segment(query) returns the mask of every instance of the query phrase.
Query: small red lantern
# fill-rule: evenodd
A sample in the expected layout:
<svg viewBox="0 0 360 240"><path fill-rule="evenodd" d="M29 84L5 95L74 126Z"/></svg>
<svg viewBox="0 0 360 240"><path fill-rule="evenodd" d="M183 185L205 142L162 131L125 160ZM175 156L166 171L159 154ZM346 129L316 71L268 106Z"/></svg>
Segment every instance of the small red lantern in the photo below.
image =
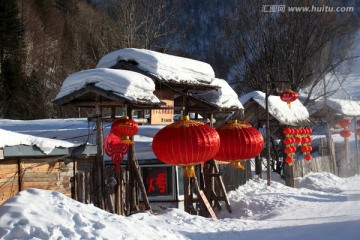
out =
<svg viewBox="0 0 360 240"><path fill-rule="evenodd" d="M192 120L189 120L189 116L185 116L172 124L168 125L160 130L153 138L152 147L154 153L161 162L172 165L184 166L184 173L189 177L193 177L195 174L194 169L194 165L206 162L214 157L218 151L220 146L220 137L216 130L210 126L204 123Z"/></svg>
<svg viewBox="0 0 360 240"><path fill-rule="evenodd" d="M293 134L293 130L290 128L284 128L283 132L285 135L289 135Z"/></svg>
<svg viewBox="0 0 360 240"><path fill-rule="evenodd" d="M293 163L293 158L291 156L287 156L285 159L285 162L289 165L291 166Z"/></svg>
<svg viewBox="0 0 360 240"><path fill-rule="evenodd" d="M344 118L338 123L342 128L347 129L349 128L347 127L351 124L351 120L347 118Z"/></svg>
<svg viewBox="0 0 360 240"><path fill-rule="evenodd" d="M359 128L360 126L360 120L356 120L358 121L356 123Z"/></svg>
<svg viewBox="0 0 360 240"><path fill-rule="evenodd" d="M128 119L128 117L123 117L125 118L118 119L113 122L112 125L110 132L111 133L115 134L117 136L121 137L123 141L128 141L130 142L129 138L135 135L138 131L138 124L133 120Z"/></svg>
<svg viewBox="0 0 360 240"><path fill-rule="evenodd" d="M225 161L234 163L233 166L242 168L238 162L252 158L258 155L261 151L263 149L264 141L263 137L259 131L251 126L250 124L244 121L230 120L228 123L216 129L220 137L220 147L218 152L215 157L216 160Z"/></svg>
<svg viewBox="0 0 360 240"><path fill-rule="evenodd" d="M340 136L344 138L344 139L346 142L351 135L353 133L349 130L345 129L340 132Z"/></svg>
<svg viewBox="0 0 360 240"><path fill-rule="evenodd" d="M289 89L286 89L285 91L280 94L280 99L288 104L288 107L291 108L291 102L295 101L298 97L297 93L296 93L293 91Z"/></svg>
<svg viewBox="0 0 360 240"><path fill-rule="evenodd" d="M308 161L312 160L312 156L309 154L308 154L304 156L305 160Z"/></svg>

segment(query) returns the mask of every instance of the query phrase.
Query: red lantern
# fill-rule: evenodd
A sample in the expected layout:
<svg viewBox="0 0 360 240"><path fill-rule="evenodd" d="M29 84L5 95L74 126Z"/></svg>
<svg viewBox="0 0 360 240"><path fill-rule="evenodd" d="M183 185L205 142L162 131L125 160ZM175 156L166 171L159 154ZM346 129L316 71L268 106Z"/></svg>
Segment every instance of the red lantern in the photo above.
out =
<svg viewBox="0 0 360 240"><path fill-rule="evenodd" d="M356 133L359 137L360 135L360 128L358 129L356 129Z"/></svg>
<svg viewBox="0 0 360 240"><path fill-rule="evenodd" d="M112 125L110 132L111 133L115 134L115 135L120 137L125 141L130 141L129 138L130 137L134 136L138 131L138 124L133 120L131 120L126 117L124 118L118 119L113 122Z"/></svg>
<svg viewBox="0 0 360 240"><path fill-rule="evenodd" d="M351 124L351 120L347 118L344 118L338 123L342 128L347 129L350 124Z"/></svg>
<svg viewBox="0 0 360 240"><path fill-rule="evenodd" d="M298 97L298 95L293 91L289 89L286 89L285 91L280 94L280 99L288 104L289 108L291 107L291 102L295 101Z"/></svg>
<svg viewBox="0 0 360 240"><path fill-rule="evenodd" d="M285 158L285 162L291 166L293 162L293 158L290 156L289 156Z"/></svg>
<svg viewBox="0 0 360 240"><path fill-rule="evenodd" d="M340 136L344 138L345 141L349 139L348 138L351 136L352 132L349 130L345 129L340 132Z"/></svg>
<svg viewBox="0 0 360 240"><path fill-rule="evenodd" d="M284 144L288 145L292 143L292 139L290 138L286 138L283 140Z"/></svg>
<svg viewBox="0 0 360 240"><path fill-rule="evenodd" d="M111 158L115 165L115 170L118 171L120 170L120 164L124 157L124 155L128 153L130 143L126 142L125 142L119 137L112 133L111 133L106 136L106 137L104 141L104 149L106 154Z"/></svg>
<svg viewBox="0 0 360 240"><path fill-rule="evenodd" d="M305 155L304 157L306 161L310 161L312 158L313 157L309 154Z"/></svg>
<svg viewBox="0 0 360 240"><path fill-rule="evenodd" d="M357 120L356 124L358 124L356 125L360 127L360 120Z"/></svg>
<svg viewBox="0 0 360 240"><path fill-rule="evenodd" d="M293 132L291 128L284 128L283 133L286 135L291 135Z"/></svg>
<svg viewBox="0 0 360 240"><path fill-rule="evenodd" d="M218 152L215 157L215 159L223 161L233 162L237 162L249 159L254 157L258 155L261 151L264 145L264 141L263 137L259 131L251 126L250 124L244 121L240 121L234 120L235 121L230 121L226 124L218 128L217 131L219 134L221 142L220 143L220 148ZM236 164L233 165L236 166Z"/></svg>
<svg viewBox="0 0 360 240"><path fill-rule="evenodd" d="M154 153L158 159L167 164L173 165L184 166L184 173L189 177L193 177L195 173L193 165L203 163L213 158L218 151L220 146L220 137L216 130L210 126L204 123L192 120L187 116L181 118L173 124L168 125L160 130L153 138L152 147Z"/></svg>

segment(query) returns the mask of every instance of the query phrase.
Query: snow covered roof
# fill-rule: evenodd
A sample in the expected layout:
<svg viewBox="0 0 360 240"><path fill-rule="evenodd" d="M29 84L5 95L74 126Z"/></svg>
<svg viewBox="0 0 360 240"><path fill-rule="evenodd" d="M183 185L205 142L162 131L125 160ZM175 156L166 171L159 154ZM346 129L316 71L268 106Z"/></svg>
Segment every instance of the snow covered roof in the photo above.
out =
<svg viewBox="0 0 360 240"><path fill-rule="evenodd" d="M145 104L152 105L160 103L160 100L152 93L155 89L155 84L150 78L138 73L132 71L111 69L101 68L93 69L76 72L65 79L60 90L55 99L55 103L62 105L70 103L75 99L87 97L81 101L83 102L95 102L95 96L89 96L89 93L96 93L103 97L102 101L127 102L125 103Z"/></svg>
<svg viewBox="0 0 360 240"><path fill-rule="evenodd" d="M270 95L268 99L268 103L269 113L276 119L281 123L287 125L298 125L299 122L310 122L309 117L309 113L307 109L298 99L291 103L291 107L290 109L287 103L282 101L279 96L274 96ZM248 101L253 100L259 104L262 108L266 109L265 98L265 93L258 91L254 91L241 96L239 99L244 106Z"/></svg>
<svg viewBox="0 0 360 240"><path fill-rule="evenodd" d="M224 109L230 109L234 110L243 109L243 106L239 100L237 94L225 80L216 78L212 81L211 85L218 86L220 86L220 89L213 90L209 91L192 91L192 97L202 100L217 107L217 108Z"/></svg>
<svg viewBox="0 0 360 240"><path fill-rule="evenodd" d="M96 124L84 118L78 119L73 118L71 119L53 119L31 120L18 120L0 119L0 148L6 146L15 146L20 145L37 146L45 153L50 153L57 147L65 147L63 148L75 147L85 143L96 145ZM156 159L151 146L154 135L166 125L139 125L139 132L134 136L135 148L135 157L139 160ZM109 133L111 125L112 124L104 121L104 137ZM128 159L126 155L124 159Z"/></svg>
<svg viewBox="0 0 360 240"><path fill-rule="evenodd" d="M44 154L50 154L54 149L58 147L65 148L69 148L74 147L79 145L66 141L41 137L18 133L1 129L0 130L0 148L2 148L21 145L30 146L35 146L39 148Z"/></svg>
<svg viewBox="0 0 360 240"><path fill-rule="evenodd" d="M346 99L328 98L326 102L326 106L330 109L332 113L340 115L349 116L360 116L360 102L358 101ZM324 100L318 100L308 108L311 115L315 115L323 111L324 107Z"/></svg>
<svg viewBox="0 0 360 240"><path fill-rule="evenodd" d="M166 83L185 84L194 86L198 85L207 86L215 79L215 74L212 68L209 64L200 61L157 52L145 49L126 48L111 52L101 58L96 68L118 68L117 64L124 63L129 63L139 69L144 71L157 78L162 82Z"/></svg>

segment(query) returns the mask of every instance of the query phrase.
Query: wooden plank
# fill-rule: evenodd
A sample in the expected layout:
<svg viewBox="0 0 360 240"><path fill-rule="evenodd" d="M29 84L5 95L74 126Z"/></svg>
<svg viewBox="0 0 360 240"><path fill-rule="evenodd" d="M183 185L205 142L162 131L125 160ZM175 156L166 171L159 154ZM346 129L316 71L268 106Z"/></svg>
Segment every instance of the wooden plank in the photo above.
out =
<svg viewBox="0 0 360 240"><path fill-rule="evenodd" d="M10 172L0 172L0 182L2 182L2 180L5 180L9 178L13 178L17 177L18 173L17 171L12 171Z"/></svg>
<svg viewBox="0 0 360 240"><path fill-rule="evenodd" d="M25 182L24 180L23 185L24 189L28 188L32 188L47 189L50 187L52 187L55 189L53 190L58 189L59 189L59 187L57 183L58 182L33 182L27 181Z"/></svg>
<svg viewBox="0 0 360 240"><path fill-rule="evenodd" d="M58 180L60 177L59 173L55 172L51 173L35 172L25 172L23 176L24 180L28 178L37 178L41 179L45 178L51 180Z"/></svg>
<svg viewBox="0 0 360 240"><path fill-rule="evenodd" d="M12 170L17 169L17 162L11 163L1 163L0 161L0 172L2 172L4 170Z"/></svg>

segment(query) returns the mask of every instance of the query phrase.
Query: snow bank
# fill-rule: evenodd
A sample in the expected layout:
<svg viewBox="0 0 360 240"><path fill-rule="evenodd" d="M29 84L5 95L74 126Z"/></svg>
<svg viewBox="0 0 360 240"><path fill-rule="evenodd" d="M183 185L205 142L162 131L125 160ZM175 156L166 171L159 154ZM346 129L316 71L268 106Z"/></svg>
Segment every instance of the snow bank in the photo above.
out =
<svg viewBox="0 0 360 240"><path fill-rule="evenodd" d="M310 173L305 176L306 177L300 178L296 178L295 180L295 184L296 188L305 188L315 190L333 192L340 192L339 185L344 182L343 181L342 179L332 174L324 172L325 173Z"/></svg>
<svg viewBox="0 0 360 240"><path fill-rule="evenodd" d="M108 68L117 64L119 60L130 61L135 61L138 68L147 72L155 76L164 81L174 81L185 84L210 84L216 76L212 68L209 64L199 61L191 59L170 55L149 50L144 49L124 48L110 53L102 57L96 67L97 68Z"/></svg>

